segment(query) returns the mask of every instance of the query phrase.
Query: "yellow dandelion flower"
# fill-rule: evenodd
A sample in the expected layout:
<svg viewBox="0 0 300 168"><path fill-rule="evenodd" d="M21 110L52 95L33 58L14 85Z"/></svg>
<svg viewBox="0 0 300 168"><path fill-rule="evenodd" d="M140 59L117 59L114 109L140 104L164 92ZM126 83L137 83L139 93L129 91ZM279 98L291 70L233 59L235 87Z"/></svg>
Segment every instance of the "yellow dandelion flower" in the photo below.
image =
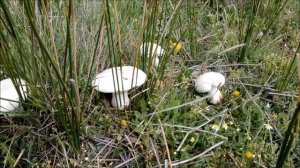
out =
<svg viewBox="0 0 300 168"><path fill-rule="evenodd" d="M122 128L126 128L128 125L128 121L127 121L123 119L120 121L120 123Z"/></svg>
<svg viewBox="0 0 300 168"><path fill-rule="evenodd" d="M193 137L191 137L189 141L192 143L195 142L196 139Z"/></svg>
<svg viewBox="0 0 300 168"><path fill-rule="evenodd" d="M248 151L245 153L245 157L248 159L250 159L254 158L255 155L252 153L254 152Z"/></svg>
<svg viewBox="0 0 300 168"><path fill-rule="evenodd" d="M213 124L212 127L213 130L218 131L220 127L219 126L218 124Z"/></svg>
<svg viewBox="0 0 300 168"><path fill-rule="evenodd" d="M240 92L236 90L235 90L232 95L235 97L239 97L240 96Z"/></svg>
<svg viewBox="0 0 300 168"><path fill-rule="evenodd" d="M172 44L174 48L174 54L177 54L180 50L182 47L181 43L179 42L177 43L172 43Z"/></svg>
<svg viewBox="0 0 300 168"><path fill-rule="evenodd" d="M226 131L228 129L228 125L225 121L222 126Z"/></svg>

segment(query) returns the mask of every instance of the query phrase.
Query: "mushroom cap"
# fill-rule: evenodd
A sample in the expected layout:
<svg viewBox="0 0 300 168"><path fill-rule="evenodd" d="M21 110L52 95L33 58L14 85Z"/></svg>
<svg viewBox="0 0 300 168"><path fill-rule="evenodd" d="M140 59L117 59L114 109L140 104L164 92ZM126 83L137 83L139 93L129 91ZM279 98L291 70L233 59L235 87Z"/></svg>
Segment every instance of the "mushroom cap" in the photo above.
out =
<svg viewBox="0 0 300 168"><path fill-rule="evenodd" d="M0 111L2 112L6 112L16 110L14 109L18 108L20 99L19 95L14 85L14 84L10 78L6 78L8 79L1 80L0 83ZM27 93L26 82L22 79L21 78L19 82L17 79L17 84L20 84L19 89L21 95L23 99L27 98Z"/></svg>
<svg viewBox="0 0 300 168"><path fill-rule="evenodd" d="M105 93L125 92L131 89L132 88L137 87L143 84L145 81L147 77L145 73L141 70L135 67L131 66L123 66L121 67L115 67L107 69L97 75L96 76L94 80L92 81L92 85L97 91Z"/></svg>
<svg viewBox="0 0 300 168"><path fill-rule="evenodd" d="M208 92L214 88L220 87L224 85L225 81L225 77L220 73L214 72L208 72L201 75L196 79L195 83L195 87L198 92L203 93Z"/></svg>
<svg viewBox="0 0 300 168"><path fill-rule="evenodd" d="M164 49L162 47L155 43L143 43L140 47L140 53L144 54L142 53L144 53L149 57L150 55L155 56L162 56L164 53ZM145 49L146 48L148 49Z"/></svg>

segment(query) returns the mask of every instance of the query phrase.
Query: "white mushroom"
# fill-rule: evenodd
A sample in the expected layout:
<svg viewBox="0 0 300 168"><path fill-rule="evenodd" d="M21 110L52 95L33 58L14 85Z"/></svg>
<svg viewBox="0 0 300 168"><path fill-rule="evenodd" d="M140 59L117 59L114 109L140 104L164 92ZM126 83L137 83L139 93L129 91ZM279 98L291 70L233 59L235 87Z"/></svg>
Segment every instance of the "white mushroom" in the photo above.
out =
<svg viewBox="0 0 300 168"><path fill-rule="evenodd" d="M225 77L220 73L214 72L208 72L201 75L196 79L195 84L196 91L200 93L204 93L208 92L209 98L210 99L209 101L210 103L215 104L220 103L222 99L222 94L219 89L220 87L224 85L225 81Z"/></svg>
<svg viewBox="0 0 300 168"><path fill-rule="evenodd" d="M148 59L149 58L153 57L152 58L154 61L155 68L156 67L159 65L159 59L158 57L162 56L164 53L164 49L162 47L155 43L143 43L140 47L140 53L143 54L147 55Z"/></svg>
<svg viewBox="0 0 300 168"><path fill-rule="evenodd" d="M113 107L122 110L126 107L129 106L129 102L128 91L132 88L140 86L144 83L147 77L145 73L143 71L136 68L132 66L124 66L120 67L115 67L107 69L102 72L98 74L92 82L92 85L97 91L105 93L112 93L112 98L111 103Z"/></svg>
<svg viewBox="0 0 300 168"><path fill-rule="evenodd" d="M16 110L19 107L20 103L20 98L18 93L16 89L19 86L15 86L13 82L9 77L8 79L0 80L0 112L8 112ZM27 93L26 82L22 79L18 80L17 78L16 83L16 84L20 84L19 89L21 95L23 99L26 99L27 95Z"/></svg>

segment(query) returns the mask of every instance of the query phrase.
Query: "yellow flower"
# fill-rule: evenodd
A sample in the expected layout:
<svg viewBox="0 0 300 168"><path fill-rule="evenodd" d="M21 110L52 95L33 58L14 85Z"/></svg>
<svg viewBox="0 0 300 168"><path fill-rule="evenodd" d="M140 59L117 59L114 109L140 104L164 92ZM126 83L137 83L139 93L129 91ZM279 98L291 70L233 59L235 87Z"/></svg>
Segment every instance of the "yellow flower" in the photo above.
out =
<svg viewBox="0 0 300 168"><path fill-rule="evenodd" d="M174 48L174 54L177 54L180 50L182 46L180 42L176 43L172 43L172 44Z"/></svg>
<svg viewBox="0 0 300 168"><path fill-rule="evenodd" d="M190 140L188 140L192 143L195 142L195 138L193 137L192 136Z"/></svg>
<svg viewBox="0 0 300 168"><path fill-rule="evenodd" d="M120 121L120 123L122 127L122 128L126 128L128 125L128 121L127 121L123 119Z"/></svg>
<svg viewBox="0 0 300 168"><path fill-rule="evenodd" d="M228 129L228 125L225 121L222 126L226 131Z"/></svg>
<svg viewBox="0 0 300 168"><path fill-rule="evenodd" d="M240 92L236 90L235 90L232 95L235 97L239 97L240 96Z"/></svg>
<svg viewBox="0 0 300 168"><path fill-rule="evenodd" d="M255 155L250 151L248 151L245 153L245 157L248 159L250 159L254 158Z"/></svg>
<svg viewBox="0 0 300 168"><path fill-rule="evenodd" d="M220 127L219 126L218 124L213 124L212 127L213 130L218 131Z"/></svg>

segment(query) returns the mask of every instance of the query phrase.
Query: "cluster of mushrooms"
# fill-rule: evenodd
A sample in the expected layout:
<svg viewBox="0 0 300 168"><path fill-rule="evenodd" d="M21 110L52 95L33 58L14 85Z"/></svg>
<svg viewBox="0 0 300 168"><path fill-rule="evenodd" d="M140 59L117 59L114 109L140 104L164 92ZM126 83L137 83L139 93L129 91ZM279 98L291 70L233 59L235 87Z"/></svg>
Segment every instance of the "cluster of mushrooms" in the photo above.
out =
<svg viewBox="0 0 300 168"><path fill-rule="evenodd" d="M92 86L98 91L104 93L112 93L112 98L111 103L112 107L122 110L129 106L130 100L128 96L128 91L133 88L140 86L145 82L147 77L145 73L141 70L135 67L131 66L124 66L120 67L115 67L107 69L100 73L95 78L92 82ZM201 75L196 79L195 84L196 91L200 93L204 93L208 92L209 98L209 102L212 104L216 104L222 102L222 95L220 90L220 87L224 85L225 81L225 77L221 74L216 72L208 72ZM152 56L155 67L159 66L159 57L163 56L165 52L162 47L154 43L143 43L140 48L140 52L148 56L148 58Z"/></svg>
<svg viewBox="0 0 300 168"><path fill-rule="evenodd" d="M92 80L92 84L93 88L98 91L104 93L111 93L112 95L111 106L117 109L122 110L129 106L130 102L128 95L128 91L133 88L141 86L146 80L147 76L143 71L135 67L131 66L123 66L121 67L114 67L107 69L100 73ZM0 112L7 112L16 110L19 106L20 99L19 95L21 95L23 100L27 98L27 92L26 83L23 79L13 82L11 78L0 81ZM209 102L212 104L216 104L222 102L222 95L220 91L220 87L224 85L225 81L225 77L221 74L216 72L208 72L199 76L195 81L195 88L197 92L202 93L208 93L209 97ZM153 63L156 68L159 64L159 58L165 53L162 47L154 43L143 43L140 48L140 52L145 54L148 58L151 57L153 58ZM19 87L19 94L17 91L16 87Z"/></svg>

